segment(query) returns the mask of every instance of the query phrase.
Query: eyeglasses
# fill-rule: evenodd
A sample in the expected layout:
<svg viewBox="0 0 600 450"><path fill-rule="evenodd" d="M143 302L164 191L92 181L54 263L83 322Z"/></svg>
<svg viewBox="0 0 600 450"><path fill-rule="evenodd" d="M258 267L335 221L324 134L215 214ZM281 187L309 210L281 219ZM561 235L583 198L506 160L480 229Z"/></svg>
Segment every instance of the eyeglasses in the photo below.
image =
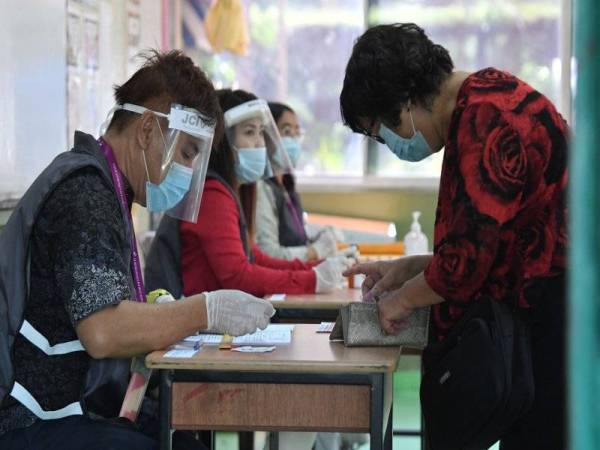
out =
<svg viewBox="0 0 600 450"><path fill-rule="evenodd" d="M369 129L365 128L361 128L357 130L360 133L380 144L385 144L385 140L378 135L373 134L371 131L375 126L376 124L376 120L371 120Z"/></svg>
<svg viewBox="0 0 600 450"><path fill-rule="evenodd" d="M384 139L377 135L374 135L369 133L365 133L366 136L371 139L380 144L384 144L386 143Z"/></svg>
<svg viewBox="0 0 600 450"><path fill-rule="evenodd" d="M290 126L284 126L281 131L281 133L280 133L282 137L289 137L298 138L301 142L304 138L306 133L304 129L302 128L301 128L297 130Z"/></svg>
<svg viewBox="0 0 600 450"><path fill-rule="evenodd" d="M381 144L385 144L385 140L378 135L372 134L369 130L365 129L361 129L357 131L362 134L368 138L373 140L376 142Z"/></svg>

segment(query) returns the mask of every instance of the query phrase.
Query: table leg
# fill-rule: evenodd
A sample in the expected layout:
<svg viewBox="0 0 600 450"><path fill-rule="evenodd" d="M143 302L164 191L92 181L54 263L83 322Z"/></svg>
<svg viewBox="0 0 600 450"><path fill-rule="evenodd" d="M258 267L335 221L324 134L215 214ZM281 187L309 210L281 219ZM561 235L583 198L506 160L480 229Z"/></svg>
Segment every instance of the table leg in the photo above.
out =
<svg viewBox="0 0 600 450"><path fill-rule="evenodd" d="M171 450L172 441L171 422L171 404L172 370L160 370L159 401L159 422L160 426L159 435L159 444L161 450Z"/></svg>
<svg viewBox="0 0 600 450"><path fill-rule="evenodd" d="M384 397L383 374L375 374L371 376L371 400L370 423L370 450L383 450L383 421Z"/></svg>
<svg viewBox="0 0 600 450"><path fill-rule="evenodd" d="M254 450L254 432L239 432L238 435L238 448L241 450Z"/></svg>
<svg viewBox="0 0 600 450"><path fill-rule="evenodd" d="M389 449L391 450L393 447L393 408L390 408L387 425L385 432L384 441L384 447L385 449Z"/></svg>
<svg viewBox="0 0 600 450"><path fill-rule="evenodd" d="M279 433L275 432L271 432L270 434L269 432L269 450L279 450Z"/></svg>

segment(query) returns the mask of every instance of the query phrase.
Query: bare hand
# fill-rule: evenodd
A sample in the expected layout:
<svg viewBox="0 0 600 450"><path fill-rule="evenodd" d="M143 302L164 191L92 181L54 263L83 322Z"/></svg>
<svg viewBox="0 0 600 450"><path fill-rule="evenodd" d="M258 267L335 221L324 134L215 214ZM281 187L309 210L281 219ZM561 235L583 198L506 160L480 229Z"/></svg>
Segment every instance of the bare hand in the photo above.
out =
<svg viewBox="0 0 600 450"><path fill-rule="evenodd" d="M364 274L366 277L362 285L363 300L368 301L373 301L386 292L390 292L399 289L407 281L423 271L431 259L432 255L420 255L416 256L403 257L389 261L378 261L358 264L347 270L342 275L347 276L358 274Z"/></svg>
<svg viewBox="0 0 600 450"><path fill-rule="evenodd" d="M400 331L406 327L408 323L407 320L413 309L408 303L403 295L401 295L400 290L396 290L383 294L377 304L378 308L380 324L383 330L389 334L398 335Z"/></svg>

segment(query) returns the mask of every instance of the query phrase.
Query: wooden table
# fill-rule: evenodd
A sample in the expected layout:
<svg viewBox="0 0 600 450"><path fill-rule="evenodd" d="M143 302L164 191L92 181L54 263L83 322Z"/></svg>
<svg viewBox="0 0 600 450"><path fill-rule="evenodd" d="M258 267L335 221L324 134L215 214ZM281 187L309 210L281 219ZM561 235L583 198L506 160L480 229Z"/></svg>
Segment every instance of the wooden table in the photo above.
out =
<svg viewBox="0 0 600 450"><path fill-rule="evenodd" d="M197 430L278 431L321 431L371 433L371 450L392 449L392 375L397 366L400 355L400 347L368 348L349 348L340 343L329 341L329 335L316 333L317 325L301 324L295 327L291 344L279 346L271 353L240 353L204 346L192 359L163 358L164 352L154 352L146 357L147 367L160 370L160 445L162 450L171 449L171 429ZM275 438L272 448L278 448Z"/></svg>
<svg viewBox="0 0 600 450"><path fill-rule="evenodd" d="M331 293L323 294L315 294L287 295L284 301L271 301L277 312L275 321L292 321L300 323L305 323L325 321L334 321L337 317L339 309L349 303L361 301L362 297L361 290L345 288L337 290Z"/></svg>
<svg viewBox="0 0 600 450"><path fill-rule="evenodd" d="M349 303L362 301L362 296L361 289L346 288L325 294L305 294L293 295L287 294L285 300L281 301L271 301L277 312L274 321L309 323L313 323L323 321L334 321L337 317L339 309ZM365 256L361 255L358 262L365 262L395 259L400 255L380 254L372 254Z"/></svg>

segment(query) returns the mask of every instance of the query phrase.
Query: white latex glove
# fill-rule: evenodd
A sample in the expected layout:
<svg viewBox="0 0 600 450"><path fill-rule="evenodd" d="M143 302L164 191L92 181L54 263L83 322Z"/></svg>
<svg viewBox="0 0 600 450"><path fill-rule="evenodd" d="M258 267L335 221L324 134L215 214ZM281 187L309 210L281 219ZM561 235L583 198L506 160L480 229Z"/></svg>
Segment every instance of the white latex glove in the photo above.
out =
<svg viewBox="0 0 600 450"><path fill-rule="evenodd" d="M338 228L333 226L329 226L328 228L329 228L338 242L344 242L345 240L345 236L343 232L343 231Z"/></svg>
<svg viewBox="0 0 600 450"><path fill-rule="evenodd" d="M341 267L341 271L343 272L353 266L356 262L355 258L348 257L342 254L339 254L339 255L326 258L326 260L329 260L337 262L340 266Z"/></svg>
<svg viewBox="0 0 600 450"><path fill-rule="evenodd" d="M315 250L317 254L318 259L323 259L329 256L333 256L337 254L337 241L332 231L326 228L319 236L316 241L312 243L312 246Z"/></svg>
<svg viewBox="0 0 600 450"><path fill-rule="evenodd" d="M329 258L313 268L316 274L316 293L327 293L339 288L343 280L342 275L343 270L345 270L345 263L339 260L337 256L332 258Z"/></svg>
<svg viewBox="0 0 600 450"><path fill-rule="evenodd" d="M352 245L340 252L340 254L348 258L353 258L351 259L357 260L360 255L360 253L357 245L354 244Z"/></svg>
<svg viewBox="0 0 600 450"><path fill-rule="evenodd" d="M271 317L275 314L275 310L270 302L238 290L219 290L205 293L208 323L208 330L221 334L228 334L234 336L238 336L255 332L257 328L264 329L268 324Z"/></svg>

